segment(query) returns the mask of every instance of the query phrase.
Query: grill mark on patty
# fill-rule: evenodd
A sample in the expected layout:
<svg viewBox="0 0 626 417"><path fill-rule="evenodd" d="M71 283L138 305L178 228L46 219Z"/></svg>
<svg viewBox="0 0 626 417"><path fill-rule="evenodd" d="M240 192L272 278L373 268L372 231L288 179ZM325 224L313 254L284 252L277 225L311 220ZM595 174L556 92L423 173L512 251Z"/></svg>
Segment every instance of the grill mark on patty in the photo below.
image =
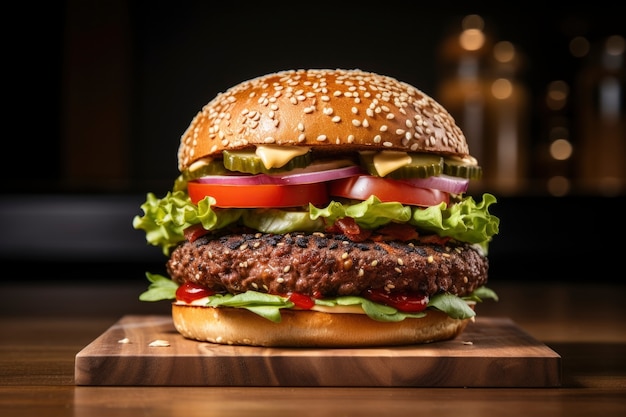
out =
<svg viewBox="0 0 626 417"><path fill-rule="evenodd" d="M274 294L285 294L296 292L311 296L330 297L348 295L358 295L366 289L391 288L397 291L423 291L431 295L443 291L462 296L487 283L488 261L469 245L450 241L443 245L431 243L409 242L352 242L344 236L320 233L275 235L258 233L254 234L231 234L218 237L204 236L191 243L187 241L175 249L166 265L171 278L180 284L187 281L205 286L219 292L239 293L248 290L262 291Z"/></svg>

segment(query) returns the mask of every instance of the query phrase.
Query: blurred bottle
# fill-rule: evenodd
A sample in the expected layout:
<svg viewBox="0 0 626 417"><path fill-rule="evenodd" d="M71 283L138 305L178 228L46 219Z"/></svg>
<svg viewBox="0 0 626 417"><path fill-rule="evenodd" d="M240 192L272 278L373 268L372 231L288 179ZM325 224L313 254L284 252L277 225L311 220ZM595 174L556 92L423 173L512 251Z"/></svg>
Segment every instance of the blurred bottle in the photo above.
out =
<svg viewBox="0 0 626 417"><path fill-rule="evenodd" d="M613 195L623 192L626 185L626 123L625 96L626 88L624 63L626 42L622 36L615 35L604 39L597 49L591 50L585 67L581 70L577 80L577 114L579 141L577 157L578 176L580 184L586 192Z"/></svg>
<svg viewBox="0 0 626 417"><path fill-rule="evenodd" d="M486 128L484 140L484 160L482 164L484 171L484 180L494 189L500 193L513 194L521 192L526 186L529 138L529 95L526 85L522 82L520 77L524 63L522 56L513 43L506 41L499 41L493 47L488 81L490 86L486 99Z"/></svg>
<svg viewBox="0 0 626 417"><path fill-rule="evenodd" d="M449 35L442 41L439 60L442 74L436 93L436 98L452 115L465 134L471 153L482 165L485 159L484 148L486 97L489 86L485 78L486 63L491 46L491 40L484 31L484 21L482 17L477 15L468 15L463 18L459 27L454 27Z"/></svg>
<svg viewBox="0 0 626 417"><path fill-rule="evenodd" d="M436 97L452 115L465 134L472 156L476 157L483 170L483 177L480 185L500 193L514 194L520 192L524 185L526 175L528 138L528 93L526 87L520 80L523 58L512 43L504 41L495 42L493 36L485 30L483 17L476 15L469 15L464 17L460 25L442 43L440 61L443 69Z"/></svg>

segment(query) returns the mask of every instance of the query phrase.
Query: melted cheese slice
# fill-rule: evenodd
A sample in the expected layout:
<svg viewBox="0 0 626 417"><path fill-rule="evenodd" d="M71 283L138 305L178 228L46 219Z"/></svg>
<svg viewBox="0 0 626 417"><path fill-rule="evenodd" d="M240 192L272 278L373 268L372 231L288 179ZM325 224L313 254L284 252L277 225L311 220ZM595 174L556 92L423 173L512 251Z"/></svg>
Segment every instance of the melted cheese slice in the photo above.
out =
<svg viewBox="0 0 626 417"><path fill-rule="evenodd" d="M383 177L399 168L411 163L412 159L406 152L398 151L382 151L374 155L373 162L375 168L379 175L379 176Z"/></svg>
<svg viewBox="0 0 626 417"><path fill-rule="evenodd" d="M204 167L208 165L213 162L213 158L209 157L204 157L192 163L188 168L189 172L192 172Z"/></svg>
<svg viewBox="0 0 626 417"><path fill-rule="evenodd" d="M310 148L303 146L292 146L270 145L258 145L255 152L257 156L261 159L264 165L267 169L274 168L280 168L286 164L295 157L303 155L309 152Z"/></svg>

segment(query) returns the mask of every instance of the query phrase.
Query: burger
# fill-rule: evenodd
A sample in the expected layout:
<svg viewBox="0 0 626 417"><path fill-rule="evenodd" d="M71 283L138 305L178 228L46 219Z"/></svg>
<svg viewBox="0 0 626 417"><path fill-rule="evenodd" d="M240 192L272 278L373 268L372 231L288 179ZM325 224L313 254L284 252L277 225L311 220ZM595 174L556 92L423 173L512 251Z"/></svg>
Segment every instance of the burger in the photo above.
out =
<svg viewBox="0 0 626 417"><path fill-rule="evenodd" d="M138 297L144 301L171 300L174 327L184 337L193 340L232 345L300 347L351 347L408 345L434 342L457 337L474 317L476 303L498 297L488 286L488 246L499 227L499 219L488 211L497 198L486 192L476 201L469 193L469 182L481 178L482 170L477 160L470 155L466 138L451 116L438 102L413 86L391 77L355 69L284 70L247 80L217 95L197 113L180 139L177 156L180 175L173 183L173 189L160 199L150 192L141 207L143 214L134 216L133 227L145 232L147 243L162 248L167 274L146 273L150 286Z"/></svg>

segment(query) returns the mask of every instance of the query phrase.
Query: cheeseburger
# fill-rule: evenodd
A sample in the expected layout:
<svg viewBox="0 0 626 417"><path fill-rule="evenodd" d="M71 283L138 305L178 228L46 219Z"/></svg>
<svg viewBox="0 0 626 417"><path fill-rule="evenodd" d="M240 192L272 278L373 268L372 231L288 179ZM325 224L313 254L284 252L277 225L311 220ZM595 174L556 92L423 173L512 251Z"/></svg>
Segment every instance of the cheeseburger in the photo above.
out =
<svg viewBox="0 0 626 417"><path fill-rule="evenodd" d="M163 249L167 276L148 273L149 287L139 298L144 301L171 300L174 327L186 338L220 344L298 347L350 347L419 344L451 339L460 334L475 315L475 303L497 296L485 286L488 278L487 246L499 229L499 219L488 212L496 198L487 192L476 202L468 193L469 182L481 177L481 168L470 154L466 138L449 113L440 104L415 87L390 77L365 71L312 69L284 71L265 75L241 83L216 96L201 109L182 136L177 155L180 174L168 194L159 199L151 192L133 220L133 228L145 231L147 242Z"/></svg>

